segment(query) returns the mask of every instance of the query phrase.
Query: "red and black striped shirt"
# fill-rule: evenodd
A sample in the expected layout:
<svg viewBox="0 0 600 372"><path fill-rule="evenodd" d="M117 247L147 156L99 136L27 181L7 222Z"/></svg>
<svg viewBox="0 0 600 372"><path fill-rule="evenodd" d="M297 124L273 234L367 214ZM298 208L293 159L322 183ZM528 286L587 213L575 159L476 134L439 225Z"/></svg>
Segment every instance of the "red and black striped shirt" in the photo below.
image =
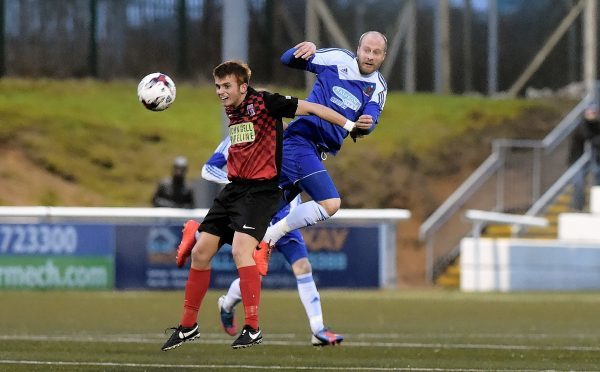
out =
<svg viewBox="0 0 600 372"><path fill-rule="evenodd" d="M249 87L246 97L240 105L234 108L227 108L226 113L229 119L229 132L231 143L227 163L228 177L230 181L241 180L277 180L280 174L282 151L282 136L283 128L282 117L293 118L298 107L298 99L290 96L283 96L277 93L259 92Z"/></svg>

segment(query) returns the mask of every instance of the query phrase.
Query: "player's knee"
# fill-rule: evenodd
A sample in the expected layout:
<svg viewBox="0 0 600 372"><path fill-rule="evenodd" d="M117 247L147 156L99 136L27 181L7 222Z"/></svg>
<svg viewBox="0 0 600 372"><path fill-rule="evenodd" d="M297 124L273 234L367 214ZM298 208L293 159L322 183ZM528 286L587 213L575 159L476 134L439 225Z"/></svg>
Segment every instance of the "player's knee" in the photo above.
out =
<svg viewBox="0 0 600 372"><path fill-rule="evenodd" d="M231 251L234 262L238 262L242 257L243 256L242 251L238 246L237 248L234 244Z"/></svg>
<svg viewBox="0 0 600 372"><path fill-rule="evenodd" d="M240 247L233 245L232 250L232 255L233 259L237 266L241 264L246 263L250 260L254 261L253 260L252 255L252 249Z"/></svg>
<svg viewBox="0 0 600 372"><path fill-rule="evenodd" d="M330 198L332 199L327 199L319 202L319 203L325 210L329 216L333 216L340 208L341 204L341 199L339 198Z"/></svg>
<svg viewBox="0 0 600 372"><path fill-rule="evenodd" d="M301 258L293 263L292 265L292 269L295 276L306 274L312 272L312 267L308 259L306 258Z"/></svg>
<svg viewBox="0 0 600 372"><path fill-rule="evenodd" d="M192 249L191 254L192 266L196 268L202 267L203 268L208 267L210 264L210 260L212 256L204 249L200 248L202 247L197 245Z"/></svg>

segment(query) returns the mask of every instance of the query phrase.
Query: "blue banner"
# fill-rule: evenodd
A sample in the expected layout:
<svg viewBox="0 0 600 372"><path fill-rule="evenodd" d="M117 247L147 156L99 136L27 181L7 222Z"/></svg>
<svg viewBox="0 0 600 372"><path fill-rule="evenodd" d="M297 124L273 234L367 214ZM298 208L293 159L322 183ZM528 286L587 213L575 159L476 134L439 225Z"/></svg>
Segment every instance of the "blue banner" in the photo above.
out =
<svg viewBox="0 0 600 372"><path fill-rule="evenodd" d="M313 277L318 288L335 287L379 287L379 227L375 225L369 227L332 224L324 226L314 226L301 230L308 250L308 257L313 270ZM269 275L263 279L263 288L283 288L296 287L296 281L289 265L281 254L275 250L272 256L269 267Z"/></svg>
<svg viewBox="0 0 600 372"><path fill-rule="evenodd" d="M76 224L0 224L0 255L71 256L93 256L112 255L114 247L114 227L110 225Z"/></svg>
<svg viewBox="0 0 600 372"><path fill-rule="evenodd" d="M109 288L113 285L119 289L184 289L189 270L189 262L182 270L175 266L176 249L181 237L181 225L105 225L85 224L0 224L0 287L23 288ZM333 287L378 287L380 258L379 225L363 226L327 224L322 226L313 226L302 231L306 243L315 281L320 288ZM211 288L227 288L238 275L231 253L231 246L225 244L212 260ZM290 266L275 249L269 267L269 275L263 279L263 288L296 288L296 281Z"/></svg>
<svg viewBox="0 0 600 372"><path fill-rule="evenodd" d="M186 268L178 269L175 264L176 249L181 238L181 225L120 225L116 227L117 246L115 259L116 277L116 287L120 289L163 289L184 288L189 269L189 262Z"/></svg>
<svg viewBox="0 0 600 372"><path fill-rule="evenodd" d="M306 228L303 232L313 270L313 276L319 288L334 287L379 287L379 226L329 225ZM181 226L122 225L116 227L116 288L184 289L189 270L189 261L184 268L180 269L175 266L176 249L181 237ZM238 275L231 253L231 246L225 244L212 259L211 288L227 288ZM296 280L289 265L281 254L275 250L269 266L269 275L263 279L263 288L296 288Z"/></svg>
<svg viewBox="0 0 600 372"><path fill-rule="evenodd" d="M0 288L23 289L114 289L114 256L115 240L114 227L110 225L55 224L0 224Z"/></svg>

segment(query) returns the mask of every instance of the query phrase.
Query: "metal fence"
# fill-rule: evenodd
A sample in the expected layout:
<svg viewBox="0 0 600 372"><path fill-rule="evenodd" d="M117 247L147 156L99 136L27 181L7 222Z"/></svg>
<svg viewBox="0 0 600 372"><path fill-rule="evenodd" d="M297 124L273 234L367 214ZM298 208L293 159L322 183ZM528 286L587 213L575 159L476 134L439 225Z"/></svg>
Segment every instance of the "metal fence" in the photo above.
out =
<svg viewBox="0 0 600 372"><path fill-rule="evenodd" d="M84 0L40 1L35 0L5 0L6 23L5 28L6 71L7 75L42 77L71 77L94 76L105 78L130 77L153 70L208 75L221 56L210 49L214 43L206 42L208 38L219 40L221 30L219 21L202 17L203 12L213 11L206 6L212 1L192 0L183 1L169 0L140 1ZM194 43L189 43L188 36L193 35ZM193 61L205 61L192 65Z"/></svg>
<svg viewBox="0 0 600 372"><path fill-rule="evenodd" d="M0 76L72 78L89 77L105 79L128 78L136 79L149 72L159 70L168 73L177 80L210 81L212 67L221 62L224 0L0 0ZM249 62L253 69L254 81L262 84L283 81L289 86L304 86L303 74L291 74L277 61L282 52L307 37L307 0L237 0L246 4L249 15ZM498 38L500 45L498 71L498 90L507 90L572 5L568 1L540 0L524 6L509 0L502 0L499 5ZM391 89L407 89L404 75L409 69L399 57L394 63L394 45L400 49L402 42L395 44L394 37L401 29L397 24L406 0L327 0L326 5L335 20L317 22L311 30L318 33L317 45L324 47L340 46L327 30L335 23L353 47L363 31L373 29L386 33L390 38L390 49L386 69L390 70L387 82ZM448 44L452 60L451 79L454 92L477 91L486 92L488 80L485 64L476 64L470 69L465 68L465 55L474 61L487 61L487 5L470 2L469 12L465 13L465 1L446 2L450 6L448 23L452 29ZM416 90L429 91L434 89L435 68L433 58L437 50L433 40L437 9L444 2L419 0L410 25L415 29L414 51L416 62ZM536 74L527 81L531 86L558 88L578 80L581 49L579 38L581 26L577 21L570 29L568 38L559 43Z"/></svg>
<svg viewBox="0 0 600 372"><path fill-rule="evenodd" d="M426 244L426 278L431 282L458 256L460 240L471 232L471 224L463 218L465 210L472 209L523 214L528 212L534 204L552 188L569 167L568 160L568 149L571 136L585 107L591 102L593 96L586 96L542 141L530 141L502 139L494 141L492 154L420 227L420 237ZM538 206L534 215L544 209Z"/></svg>
<svg viewBox="0 0 600 372"><path fill-rule="evenodd" d="M152 71L163 71L179 81L184 80L204 82L212 80L212 70L222 59L221 41L223 30L223 0L0 0L0 8L4 14L0 19L0 67L0 76L67 78L91 77L105 79L138 78ZM248 34L249 62L253 69L253 76L264 83L276 79L284 79L289 84L303 85L303 74L286 74L286 69L277 63L280 53L301 40L294 40L284 32L273 32L283 21L277 17L276 7L285 7L286 15L297 23L298 34L302 35L305 1L292 1L280 2L257 0L247 1L249 16Z"/></svg>

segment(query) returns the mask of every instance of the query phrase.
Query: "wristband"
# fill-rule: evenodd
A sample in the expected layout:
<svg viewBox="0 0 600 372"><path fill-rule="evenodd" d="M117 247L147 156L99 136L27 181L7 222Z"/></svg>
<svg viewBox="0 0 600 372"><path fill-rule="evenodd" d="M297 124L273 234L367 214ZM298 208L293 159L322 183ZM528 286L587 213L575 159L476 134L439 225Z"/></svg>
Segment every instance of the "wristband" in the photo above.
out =
<svg viewBox="0 0 600 372"><path fill-rule="evenodd" d="M353 130L354 129L356 124L353 121L347 120L343 127L345 129L349 132Z"/></svg>

